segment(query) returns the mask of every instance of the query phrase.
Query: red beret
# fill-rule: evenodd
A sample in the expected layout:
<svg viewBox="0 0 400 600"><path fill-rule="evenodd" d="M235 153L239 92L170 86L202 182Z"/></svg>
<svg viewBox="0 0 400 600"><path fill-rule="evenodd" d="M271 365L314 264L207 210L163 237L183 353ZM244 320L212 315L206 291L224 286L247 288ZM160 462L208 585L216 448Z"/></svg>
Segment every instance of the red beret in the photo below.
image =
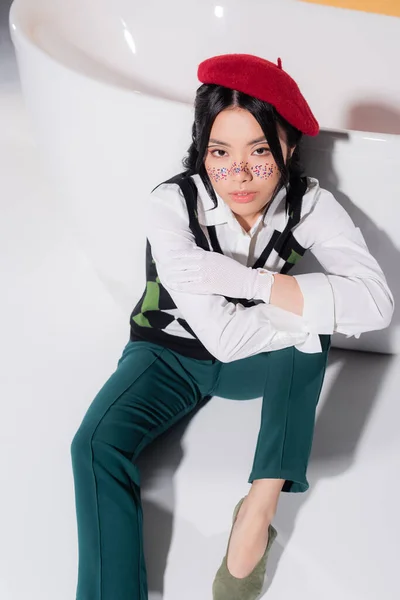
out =
<svg viewBox="0 0 400 600"><path fill-rule="evenodd" d="M198 65L198 78L202 83L219 85L242 92L267 102L274 106L280 115L292 125L307 135L314 136L319 133L319 125L295 81L282 68L282 64L280 58L277 65L260 57L248 54L225 54L206 59Z"/></svg>

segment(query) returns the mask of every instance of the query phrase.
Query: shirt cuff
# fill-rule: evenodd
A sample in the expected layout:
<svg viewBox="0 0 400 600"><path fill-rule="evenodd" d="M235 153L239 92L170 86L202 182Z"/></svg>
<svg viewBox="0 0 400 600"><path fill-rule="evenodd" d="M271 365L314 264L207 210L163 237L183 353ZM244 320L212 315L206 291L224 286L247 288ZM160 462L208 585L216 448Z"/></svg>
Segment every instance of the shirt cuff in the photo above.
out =
<svg viewBox="0 0 400 600"><path fill-rule="evenodd" d="M306 340L302 343L296 344L295 348L301 352L306 353L318 353L322 352L322 349L319 336L318 334L309 334Z"/></svg>
<svg viewBox="0 0 400 600"><path fill-rule="evenodd" d="M333 335L335 324L335 312L333 291L330 283L326 275L322 273L308 273L294 276L298 283L304 298L303 318L308 331L315 334L324 334Z"/></svg>

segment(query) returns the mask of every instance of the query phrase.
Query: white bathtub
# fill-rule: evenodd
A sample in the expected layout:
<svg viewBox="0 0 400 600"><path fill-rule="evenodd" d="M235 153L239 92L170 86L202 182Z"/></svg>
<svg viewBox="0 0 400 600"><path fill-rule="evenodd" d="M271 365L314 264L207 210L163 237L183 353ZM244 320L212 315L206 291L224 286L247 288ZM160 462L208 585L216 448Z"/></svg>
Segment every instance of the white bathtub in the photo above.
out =
<svg viewBox="0 0 400 600"><path fill-rule="evenodd" d="M182 169L181 161L190 143L193 99L197 85L196 66L204 57L223 52L238 51L258 53L275 60L277 40L260 41L262 15L278 14L282 7L257 3L252 18L252 32L243 35L250 13L234 1L219 9L210 2L135 3L130 0L108 1L15 0L11 12L11 27L25 97L31 113L39 145L54 181L55 189L73 220L78 235L100 277L123 310L128 311L142 292L144 284L144 238L140 220L140 206L153 186ZM370 249L381 264L396 298L400 289L397 224L400 218L400 188L398 174L400 167L400 136L344 130L324 130L317 139L306 142L306 159L309 174L317 177L340 200L362 230ZM389 330L364 334L359 339L334 336L333 346L392 353L400 350L399 315L397 311ZM301 58L291 52L284 64L300 82L307 97L317 93L308 74L301 66ZM300 267L319 269L308 258ZM298 5L292 3L291 11L298 10Z"/></svg>

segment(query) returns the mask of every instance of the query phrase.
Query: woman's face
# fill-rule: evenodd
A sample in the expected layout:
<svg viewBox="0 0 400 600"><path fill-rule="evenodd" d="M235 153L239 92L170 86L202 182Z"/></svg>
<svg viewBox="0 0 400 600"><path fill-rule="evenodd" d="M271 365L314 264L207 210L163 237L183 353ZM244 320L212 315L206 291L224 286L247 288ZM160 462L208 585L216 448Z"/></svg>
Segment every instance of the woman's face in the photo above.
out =
<svg viewBox="0 0 400 600"><path fill-rule="evenodd" d="M233 107L221 111L216 118L212 127L206 157L204 164L211 182L215 190L233 212L242 226L249 230L270 200L280 178L280 173L267 143L263 132L258 122L249 111L238 107ZM290 156L293 150L288 151L283 130L277 127L283 155L285 159ZM241 197L234 192L251 192L248 197Z"/></svg>

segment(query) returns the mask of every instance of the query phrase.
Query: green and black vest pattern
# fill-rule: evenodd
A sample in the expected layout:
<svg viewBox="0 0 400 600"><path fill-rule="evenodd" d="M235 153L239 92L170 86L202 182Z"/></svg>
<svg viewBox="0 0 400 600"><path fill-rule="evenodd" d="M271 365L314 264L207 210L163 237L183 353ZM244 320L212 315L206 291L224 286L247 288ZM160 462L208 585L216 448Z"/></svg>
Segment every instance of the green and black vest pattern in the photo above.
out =
<svg viewBox="0 0 400 600"><path fill-rule="evenodd" d="M186 321L179 312L172 298L160 282L151 250L151 245L147 239L146 248L146 286L141 298L131 313L130 322L130 341L150 341L169 348L184 355L201 360L216 360L213 356L204 346ZM296 187L290 186L286 199L286 213L288 217L287 224L282 232L275 230L270 240L252 268L263 267L273 249L285 261L279 271L285 275L298 261L304 254L306 250L295 239L292 230L300 221L303 196L307 188L307 181L305 177L299 180ZM211 243L211 248L198 220L197 207L197 188L192 177L180 174L162 183L175 183L180 186L185 200L189 217L189 226L194 236L197 245L207 251L214 251L223 254L216 234L215 225L207 226L208 233ZM243 299L225 297L228 301L241 304L246 307L255 306L256 302ZM176 320L184 335L174 335L168 332L168 327Z"/></svg>

